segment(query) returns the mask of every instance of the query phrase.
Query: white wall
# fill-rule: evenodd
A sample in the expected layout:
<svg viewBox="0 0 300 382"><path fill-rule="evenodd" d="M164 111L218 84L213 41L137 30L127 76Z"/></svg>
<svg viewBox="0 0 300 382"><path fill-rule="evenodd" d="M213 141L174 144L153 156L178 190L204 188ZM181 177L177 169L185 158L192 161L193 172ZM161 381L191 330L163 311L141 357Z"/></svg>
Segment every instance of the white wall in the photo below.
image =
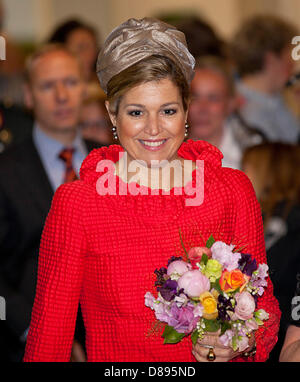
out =
<svg viewBox="0 0 300 382"><path fill-rule="evenodd" d="M157 16L162 13L188 12L204 16L206 18L225 36L229 36L232 30L232 26L238 22L238 18L236 12L236 2L240 0L174 0L147 0L143 1L133 0L110 0L109 3L110 22L112 27L116 26L131 17L141 18L147 16Z"/></svg>
<svg viewBox="0 0 300 382"><path fill-rule="evenodd" d="M34 0L3 0L4 14L5 15L4 22L4 29L13 37L19 40L29 40L34 38L37 32L36 27L36 22L33 16Z"/></svg>
<svg viewBox="0 0 300 382"><path fill-rule="evenodd" d="M107 21L107 4L110 2L106 0L2 0L5 13L4 29L15 39L19 41L26 41L30 40L34 42L42 42L47 38L55 26L66 19L72 17L78 17L94 25L101 34L110 27L106 25Z"/></svg>
<svg viewBox="0 0 300 382"><path fill-rule="evenodd" d="M190 11L203 16L217 29L224 38L229 38L246 16L257 13L271 12L285 17L300 27L300 0L2 0L6 11L5 27L11 36L20 41L29 40L36 42L43 41L57 24L67 18L77 16L89 22L98 29L103 38L116 26L130 17L140 18L147 16L156 16L161 13Z"/></svg>

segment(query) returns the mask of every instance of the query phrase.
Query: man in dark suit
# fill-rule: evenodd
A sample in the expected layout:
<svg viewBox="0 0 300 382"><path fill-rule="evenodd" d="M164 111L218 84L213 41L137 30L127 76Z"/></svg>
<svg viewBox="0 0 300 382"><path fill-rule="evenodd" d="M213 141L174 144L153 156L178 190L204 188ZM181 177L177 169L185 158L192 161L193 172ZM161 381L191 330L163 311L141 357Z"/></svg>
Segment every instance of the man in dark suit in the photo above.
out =
<svg viewBox="0 0 300 382"><path fill-rule="evenodd" d="M90 150L100 146L91 142L83 141L78 131L78 118L84 92L84 85L79 64L75 57L62 47L57 45L43 47L29 59L27 65L27 83L25 93L26 105L32 109L35 118L31 136L20 144L6 150L0 157L0 295L6 299L6 321L1 321L0 332L0 355L2 360L21 361L23 354L35 292L39 243L45 219L49 210L54 192L62 183L74 180L78 177L81 163ZM74 350L82 350L74 340ZM82 360L85 355L81 352ZM79 330L79 344L81 339Z"/></svg>
<svg viewBox="0 0 300 382"><path fill-rule="evenodd" d="M18 144L31 135L32 127L32 120L31 115L25 112L21 107L14 105L7 105L1 102L0 103L0 153L4 152L7 148L13 145Z"/></svg>

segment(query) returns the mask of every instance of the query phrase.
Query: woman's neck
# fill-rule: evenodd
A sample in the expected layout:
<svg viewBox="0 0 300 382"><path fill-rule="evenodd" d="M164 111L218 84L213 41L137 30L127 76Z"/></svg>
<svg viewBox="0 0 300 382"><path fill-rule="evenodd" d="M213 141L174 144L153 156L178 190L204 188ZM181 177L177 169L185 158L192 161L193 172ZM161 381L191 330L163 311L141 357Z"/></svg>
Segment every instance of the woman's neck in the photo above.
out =
<svg viewBox="0 0 300 382"><path fill-rule="evenodd" d="M126 152L115 165L116 169L115 173L126 183L135 182L141 186L148 187L152 189L160 189L167 191L175 187L184 187L188 182L192 180L192 173L196 167L195 162L178 157L171 161L160 162L157 166L146 166L137 160L129 160Z"/></svg>

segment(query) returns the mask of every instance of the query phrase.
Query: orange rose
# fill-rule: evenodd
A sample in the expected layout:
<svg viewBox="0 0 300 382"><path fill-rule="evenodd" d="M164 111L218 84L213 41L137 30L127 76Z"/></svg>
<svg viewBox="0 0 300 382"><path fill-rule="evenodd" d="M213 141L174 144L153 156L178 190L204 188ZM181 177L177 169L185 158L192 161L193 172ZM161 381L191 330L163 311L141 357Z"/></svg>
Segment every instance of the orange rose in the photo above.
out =
<svg viewBox="0 0 300 382"><path fill-rule="evenodd" d="M241 292L242 291L248 282L250 278L250 277L244 274L240 271L240 270L236 269L230 272L226 270L224 271L223 272L219 282L221 287L222 291L227 292L231 292L237 289L239 287Z"/></svg>

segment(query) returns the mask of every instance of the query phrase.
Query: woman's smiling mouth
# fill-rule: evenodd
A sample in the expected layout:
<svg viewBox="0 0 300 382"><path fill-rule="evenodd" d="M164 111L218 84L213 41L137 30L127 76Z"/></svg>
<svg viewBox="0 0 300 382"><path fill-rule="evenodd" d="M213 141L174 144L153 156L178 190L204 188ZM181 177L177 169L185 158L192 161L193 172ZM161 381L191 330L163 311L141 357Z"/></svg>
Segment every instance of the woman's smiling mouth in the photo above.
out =
<svg viewBox="0 0 300 382"><path fill-rule="evenodd" d="M154 151L158 150L163 147L167 140L168 139L163 139L159 140L139 140L139 141L143 146L143 147L147 149L147 150Z"/></svg>

